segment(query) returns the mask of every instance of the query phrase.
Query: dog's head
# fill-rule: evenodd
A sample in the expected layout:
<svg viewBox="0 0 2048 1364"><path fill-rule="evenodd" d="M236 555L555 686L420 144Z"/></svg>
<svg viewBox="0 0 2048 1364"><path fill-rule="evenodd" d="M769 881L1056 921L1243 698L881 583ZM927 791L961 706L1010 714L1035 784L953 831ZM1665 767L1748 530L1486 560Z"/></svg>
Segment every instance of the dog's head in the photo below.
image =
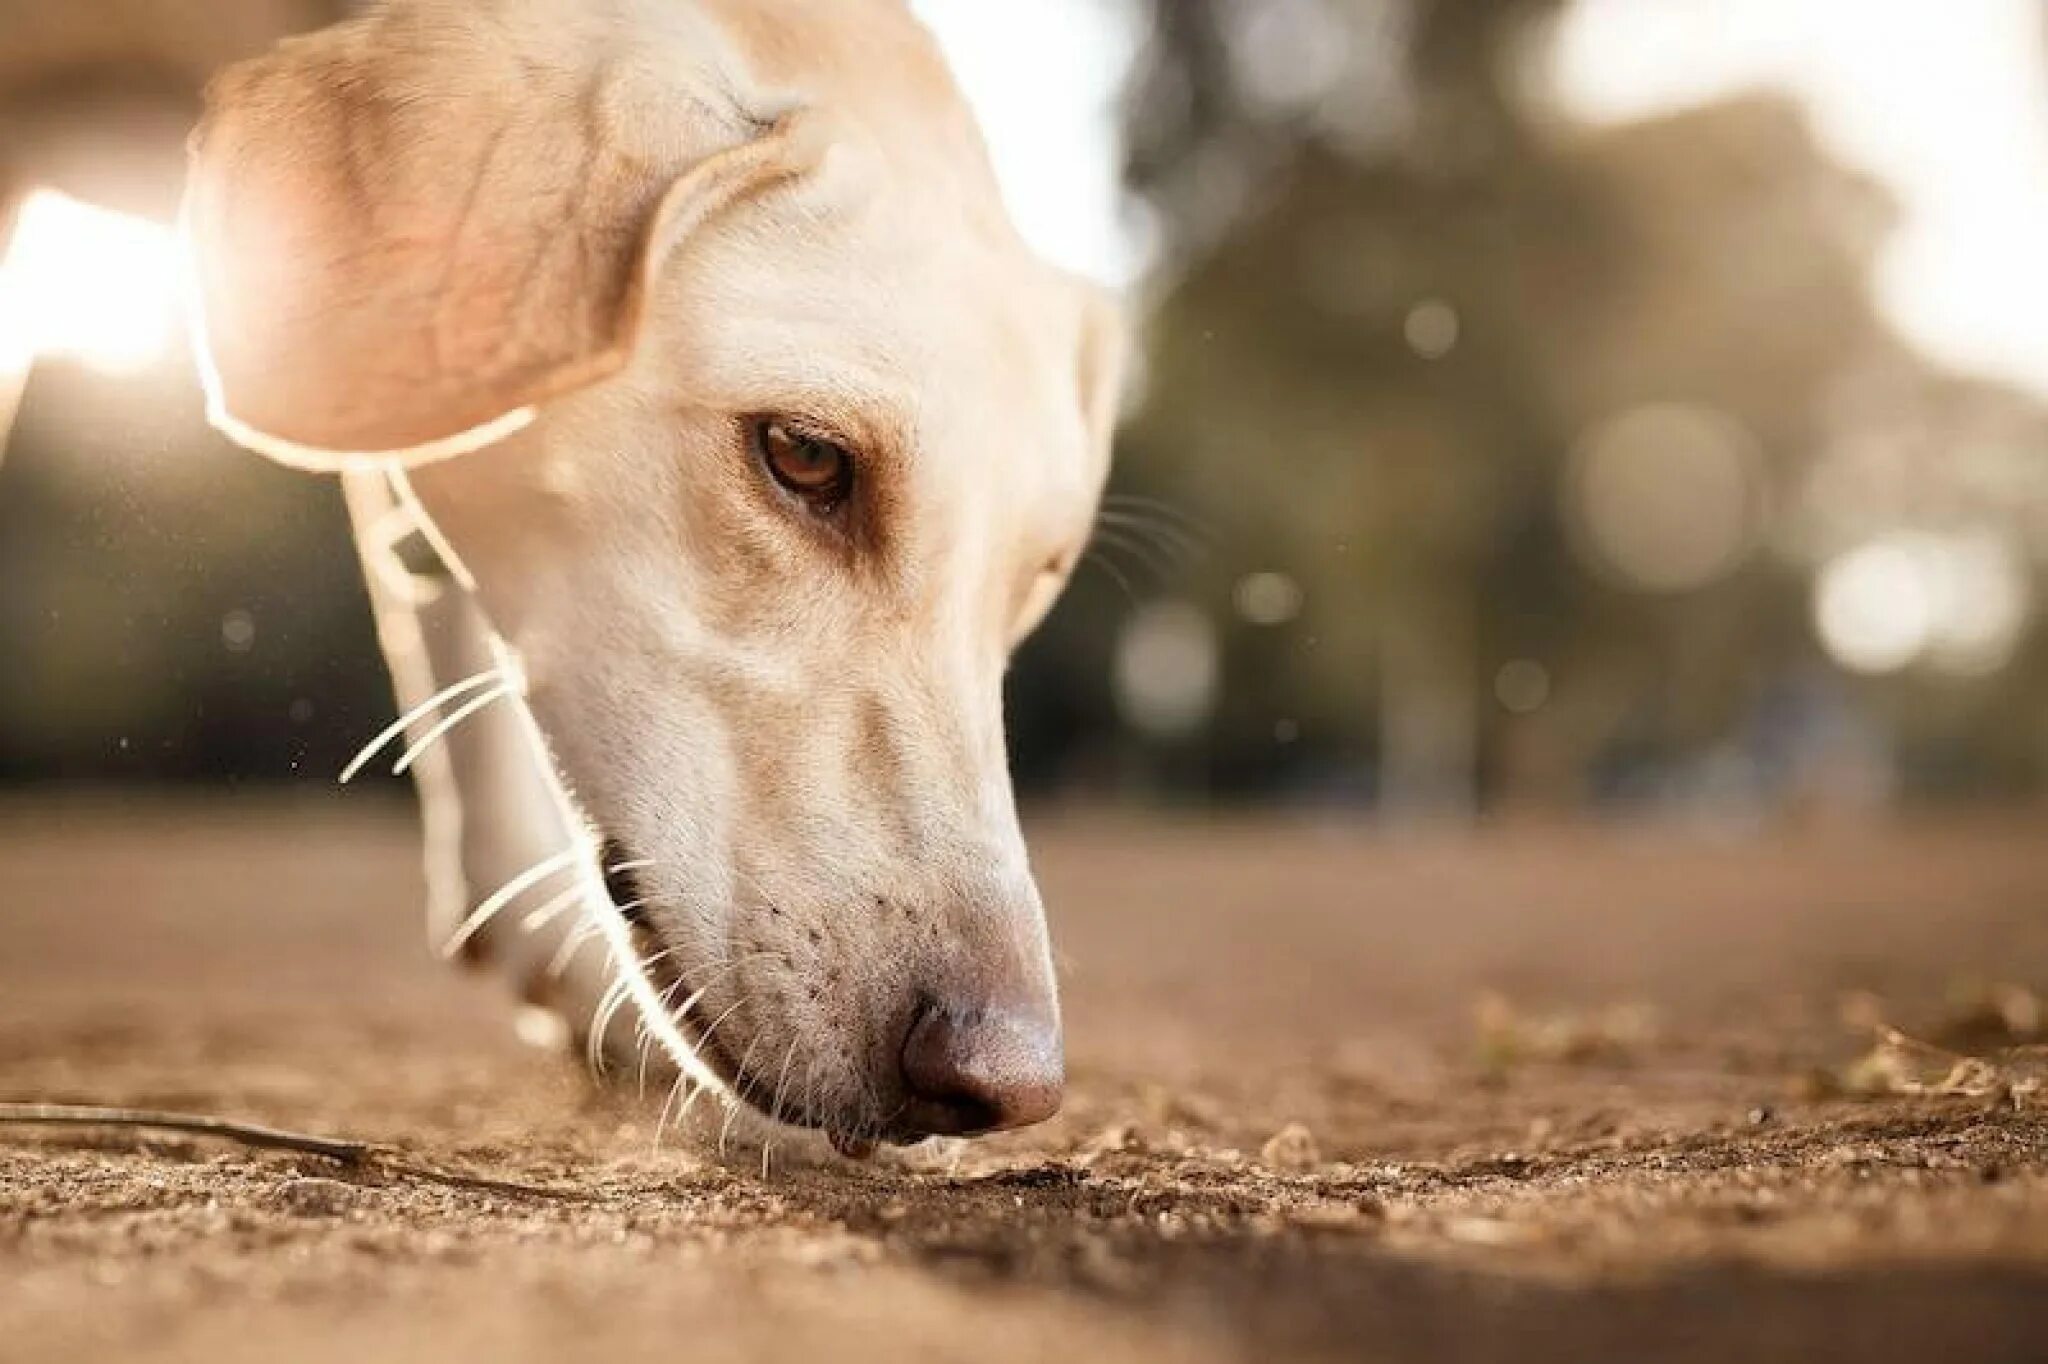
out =
<svg viewBox="0 0 2048 1364"><path fill-rule="evenodd" d="M896 0L413 0L287 46L218 80L198 137L189 212L218 419L247 443L300 465L340 467L352 453L399 457L525 669L531 705L567 788L624 865L651 968L716 1070L758 1108L847 1137L981 1131L1048 1116L1061 1092L1059 1017L1040 904L1018 829L1006 767L1000 693L1008 655L1048 610L1084 546L1106 470L1121 345L1113 314L1092 291L1033 259L1008 225L977 133L926 36Z"/></svg>

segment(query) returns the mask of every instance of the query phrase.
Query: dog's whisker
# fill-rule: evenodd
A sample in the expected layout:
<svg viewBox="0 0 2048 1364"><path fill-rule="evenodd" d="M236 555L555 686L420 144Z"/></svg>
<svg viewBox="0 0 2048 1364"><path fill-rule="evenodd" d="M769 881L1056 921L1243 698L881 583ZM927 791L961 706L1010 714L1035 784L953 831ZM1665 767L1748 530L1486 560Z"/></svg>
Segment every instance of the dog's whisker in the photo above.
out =
<svg viewBox="0 0 2048 1364"><path fill-rule="evenodd" d="M779 1126L771 1126L762 1143L761 1160L761 1178L765 1181L771 1178L772 1157L776 1141L781 1132ZM774 1099L767 1112L772 1124L781 1124L785 1122L781 1105L781 1084L778 1083ZM783 1073L786 1079L787 1068L794 1054L795 1042L793 1038L790 1047L786 1049Z"/></svg>
<svg viewBox="0 0 2048 1364"><path fill-rule="evenodd" d="M636 1099L643 1102L646 1097L646 1089L648 1049L652 1039L652 1034L644 1018L636 1018L634 1030L636 1061Z"/></svg>
<svg viewBox="0 0 2048 1364"><path fill-rule="evenodd" d="M708 1027L703 1031L698 1040L700 1046L708 1047L718 1028L742 1008L746 1001L742 998L736 1002L723 1013Z"/></svg>
<svg viewBox="0 0 2048 1364"><path fill-rule="evenodd" d="M584 1045L586 1070L596 1079L602 1079L602 1031L606 1024L605 1014L615 999L623 996L625 988L622 978L613 975L607 982L593 1006L591 1017L585 1029Z"/></svg>
<svg viewBox="0 0 2048 1364"><path fill-rule="evenodd" d="M1104 508L1132 514L1155 517L1175 523L1191 534L1210 541L1215 538L1215 531L1206 521L1172 502L1149 496L1124 492L1110 492L1102 498Z"/></svg>
<svg viewBox="0 0 2048 1364"><path fill-rule="evenodd" d="M637 1019L635 1028L637 1057L636 1070L636 1087L638 1095L643 1101L646 1095L647 1071L650 1047L653 1041L653 1034L646 1017ZM669 1010L674 996L683 988L684 982L680 977L658 996L663 1010ZM670 953L664 952L648 959L646 965L651 966ZM690 1005L687 1001L682 1009L686 1012Z"/></svg>
<svg viewBox="0 0 2048 1364"><path fill-rule="evenodd" d="M680 955L680 948L672 946L640 957L643 967L653 967ZM629 913L639 908L644 902L636 901L620 907L621 911ZM676 988L672 985L666 995Z"/></svg>
<svg viewBox="0 0 2048 1364"><path fill-rule="evenodd" d="M774 958L778 954L768 951L760 951L722 963L705 982L703 986L692 999L687 1007L693 1007L709 994L712 987L735 975L748 966L760 961Z"/></svg>
<svg viewBox="0 0 2048 1364"><path fill-rule="evenodd" d="M496 703L516 695L519 688L508 680L471 699L442 718L403 752L392 769L394 775L404 775L431 747L466 721Z"/></svg>
<svg viewBox="0 0 2048 1364"><path fill-rule="evenodd" d="M784 1117L783 1096L788 1077L789 1068L794 1059L798 1039L793 1035L785 1053L785 1059L781 1066L778 1080L768 1112L769 1116L779 1121L788 1121Z"/></svg>
<svg viewBox="0 0 2048 1364"><path fill-rule="evenodd" d="M710 975L703 983L682 1005L669 1009L666 993L661 1002L672 1018L679 1019L685 1016L706 998L713 987L745 967L757 961L773 957L775 953L763 951L735 959L728 959L715 965ZM681 948L672 946L644 958L644 965L652 966L680 955ZM673 993L683 982L679 980L669 993Z"/></svg>
<svg viewBox="0 0 2048 1364"><path fill-rule="evenodd" d="M1117 528L1131 535L1143 538L1182 565L1190 564L1204 557L1209 551L1208 544L1190 532L1172 523L1105 509L1098 514L1100 524Z"/></svg>
<svg viewBox="0 0 2048 1364"><path fill-rule="evenodd" d="M588 859L584 868L591 881L595 908L590 919L606 943L615 985L622 990L622 998L614 1003L607 990L598 1037L625 1002L632 1002L641 1024L651 1030L672 1062L695 1081L718 1092L729 1110L738 1100L678 1027L655 988L633 938L634 921L628 915L645 901L636 901L622 908L614 905L602 880L602 856L588 843L578 851Z"/></svg>
<svg viewBox="0 0 2048 1364"><path fill-rule="evenodd" d="M528 890L574 866L584 853L582 848L571 848L543 860L511 880L480 904L459 926L442 948L443 957L452 959L500 912Z"/></svg>
<svg viewBox="0 0 2048 1364"><path fill-rule="evenodd" d="M578 885L570 888L524 916L519 923L519 931L524 936L530 936L543 930L562 914L578 904L585 896L585 887Z"/></svg>
<svg viewBox="0 0 2048 1364"><path fill-rule="evenodd" d="M343 770L338 779L339 784L347 785L384 749L404 735L412 726L435 712L442 706L478 688L494 682L501 686L510 684L503 668L493 667L449 685L399 717L367 743Z"/></svg>
<svg viewBox="0 0 2048 1364"><path fill-rule="evenodd" d="M575 957L593 941L602 937L602 927L593 919L579 926L566 936L545 968L545 974L551 979L558 979L564 974Z"/></svg>
<svg viewBox="0 0 2048 1364"><path fill-rule="evenodd" d="M1104 547L1121 550L1163 586L1182 576L1188 565L1170 546L1148 539L1137 531L1122 528L1106 521L1097 523L1094 539Z"/></svg>
<svg viewBox="0 0 2048 1364"><path fill-rule="evenodd" d="M650 1155L659 1156L662 1140L666 1131L670 1116L687 1077L678 1072L677 1077L668 1086L653 1129Z"/></svg>
<svg viewBox="0 0 2048 1364"><path fill-rule="evenodd" d="M803 1093L803 1101L804 1111L808 1114L817 1113L816 1101L817 1057L814 1052L807 1060L804 1072Z"/></svg>
<svg viewBox="0 0 2048 1364"><path fill-rule="evenodd" d="M675 1117L675 1128L679 1133L685 1129L692 1111L698 1100L707 1092L713 1092L710 1087L700 1083L693 1083L684 1095L683 1102Z"/></svg>
<svg viewBox="0 0 2048 1364"><path fill-rule="evenodd" d="M1191 533L1171 522L1105 508L1097 513L1097 522L1139 535L1175 553L1194 553L1203 548L1202 542Z"/></svg>
<svg viewBox="0 0 2048 1364"><path fill-rule="evenodd" d="M1091 543L1082 558L1082 564L1093 564L1101 568L1122 591L1133 606L1139 605L1141 599L1127 576L1099 546Z"/></svg>
<svg viewBox="0 0 2048 1364"><path fill-rule="evenodd" d="M749 1066L753 1055L761 1040L758 1034L749 1044L736 1065L733 1088L737 1091L741 1089L750 1073ZM738 1106L729 1106L719 1137L717 1148L721 1160L725 1157L731 1128L738 1112Z"/></svg>
<svg viewBox="0 0 2048 1364"><path fill-rule="evenodd" d="M619 974L601 995L590 1026L586 1041L587 1058L592 1073L602 1080L606 1073L604 1040L613 1022L630 997L630 985L625 975ZM621 963L620 972L627 968Z"/></svg>

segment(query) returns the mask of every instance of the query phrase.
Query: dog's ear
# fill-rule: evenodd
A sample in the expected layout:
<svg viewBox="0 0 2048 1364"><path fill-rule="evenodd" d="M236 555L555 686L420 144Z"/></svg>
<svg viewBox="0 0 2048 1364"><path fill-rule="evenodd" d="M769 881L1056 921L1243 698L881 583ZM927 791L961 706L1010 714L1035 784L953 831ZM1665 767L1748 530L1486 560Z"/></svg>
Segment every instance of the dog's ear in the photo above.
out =
<svg viewBox="0 0 2048 1364"><path fill-rule="evenodd" d="M242 443L295 466L331 469L369 453L417 462L475 450L525 424L536 406L616 373L630 357L651 278L675 245L722 207L797 173L793 114L776 120L745 114L713 61L687 79L604 59L597 36L576 37L567 22L524 49L498 18L461 15L491 6L388 6L227 71L209 90L207 114L195 136L186 209L204 374L215 424Z"/></svg>

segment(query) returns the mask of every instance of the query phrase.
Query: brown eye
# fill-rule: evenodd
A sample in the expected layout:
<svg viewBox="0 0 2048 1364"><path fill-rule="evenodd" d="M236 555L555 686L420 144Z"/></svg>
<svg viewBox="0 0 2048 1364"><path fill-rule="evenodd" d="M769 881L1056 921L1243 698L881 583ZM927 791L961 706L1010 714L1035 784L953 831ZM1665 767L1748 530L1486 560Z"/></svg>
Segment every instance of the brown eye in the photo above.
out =
<svg viewBox="0 0 2048 1364"><path fill-rule="evenodd" d="M756 452L768 472L783 489L802 500L814 511L825 515L837 510L852 494L854 479L854 459L848 451L835 443L807 434L777 420L763 420L753 423L753 440Z"/></svg>

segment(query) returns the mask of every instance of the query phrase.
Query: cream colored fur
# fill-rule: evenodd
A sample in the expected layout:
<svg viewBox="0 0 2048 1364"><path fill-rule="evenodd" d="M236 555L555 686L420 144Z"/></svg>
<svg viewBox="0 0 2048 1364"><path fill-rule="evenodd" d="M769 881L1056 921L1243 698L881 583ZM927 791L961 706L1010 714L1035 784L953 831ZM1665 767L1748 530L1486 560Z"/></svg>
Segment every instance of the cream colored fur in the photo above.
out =
<svg viewBox="0 0 2048 1364"><path fill-rule="evenodd" d="M1113 311L1093 289L1041 265L1011 230L975 128L929 38L896 0L394 0L360 20L293 43L218 80L197 138L189 215L216 419L254 449L347 478L401 700L414 705L482 667L503 665L518 694L457 727L421 762L439 935L474 929L474 952L508 965L531 996L582 1014L603 974L564 994L548 982L576 913L537 923L533 909L581 885L596 900L594 853L544 877L487 923L465 923L491 892L570 846L626 848L645 903L636 937L608 910L599 917L654 1031L681 1065L714 1022L702 1069L780 1117L854 1138L892 1132L891 1049L920 996L949 992L1056 1007L1045 929L1006 774L1001 695L1008 654L1045 614L1083 549L1105 477L1122 345ZM822 524L767 480L746 433L763 416L829 432L855 454L860 499L844 524ZM400 568L393 547L424 531L451 562L446 580Z"/></svg>

